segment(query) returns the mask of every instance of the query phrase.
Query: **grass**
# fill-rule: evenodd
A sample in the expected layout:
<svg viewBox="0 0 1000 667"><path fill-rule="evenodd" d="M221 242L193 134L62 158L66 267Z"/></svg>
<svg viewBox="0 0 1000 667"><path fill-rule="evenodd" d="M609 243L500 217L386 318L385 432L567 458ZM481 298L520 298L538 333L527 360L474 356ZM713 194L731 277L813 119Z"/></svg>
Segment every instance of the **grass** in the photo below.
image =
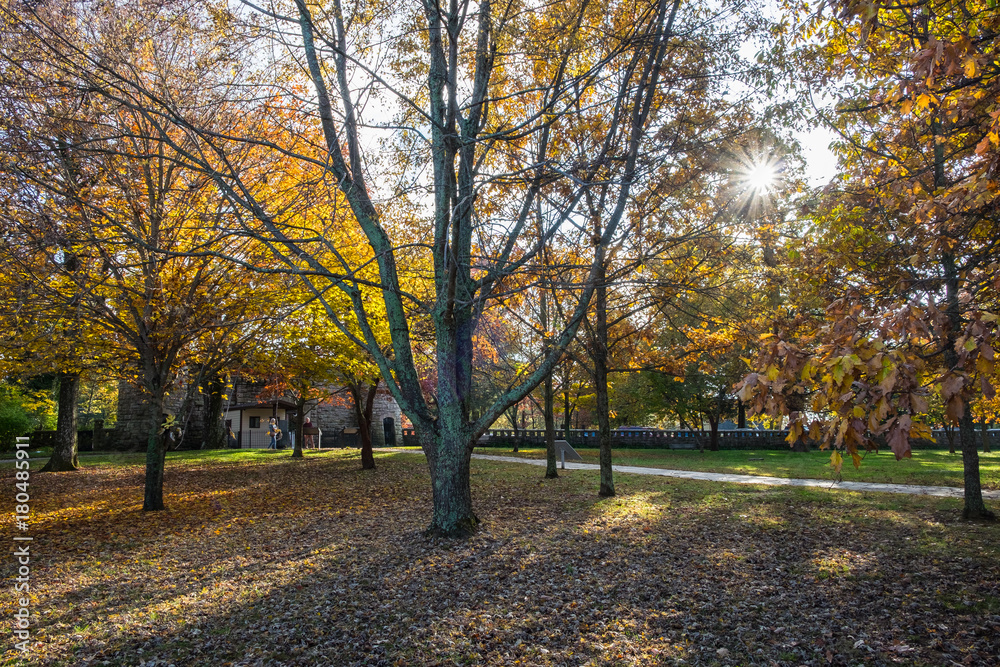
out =
<svg viewBox="0 0 1000 667"><path fill-rule="evenodd" d="M708 472L731 473L795 478L836 480L838 476L830 465L830 453L823 451L800 453L771 450L752 451L724 450L716 452L688 450L615 449L612 456L615 464ZM963 465L961 453L951 454L944 450L914 450L911 458L898 461L890 452L870 453L865 456L859 469L855 469L848 457L843 466L839 478L846 481L963 487ZM193 450L167 453L167 461L183 461L236 464L267 461L280 454L274 451L256 450ZM144 464L145 452L132 453L87 453L81 455L81 466ZM981 484L984 490L1000 490L1000 452L980 453ZM482 447L476 453L542 459L545 455L544 449L536 447L522 448L516 454L507 449ZM582 448L577 450L587 463L598 463L598 449ZM14 463L0 463L0 470L13 469Z"/></svg>
<svg viewBox="0 0 1000 667"><path fill-rule="evenodd" d="M422 534L430 515L430 480L422 456L377 452L378 470L361 472L358 450L336 450L292 460L288 451L171 452L165 480L166 512L142 513L142 454L93 459L80 472L31 475L33 651L27 657L8 649L3 658L13 665L320 665L623 665L822 664L997 665L1000 646L1000 526L958 522L961 503L951 499L701 482L619 474L616 498L598 499L596 471L562 471L557 480L542 480L538 468L483 460L472 461L473 499L483 526L465 541L429 539ZM4 525L12 520L13 491L0 502ZM0 562L0 576L13 578L17 565L9 557ZM11 619L13 596L2 597L0 614ZM14 472L3 470L0 485L13 490Z"/></svg>
<svg viewBox="0 0 1000 667"><path fill-rule="evenodd" d="M196 464L206 464L223 463L237 464L258 462L263 463L280 454L290 455L291 449L281 450L245 449L241 450L192 450L167 452L166 458L168 462L190 462ZM87 452L79 454L80 463L82 467L111 465L115 466L130 465L145 465L146 452ZM15 468L13 461L14 453L1 455L9 462L0 463L0 470ZM31 458L46 458L51 452L36 453L37 450L31 450ZM31 465L35 470L40 469L43 464L36 461Z"/></svg>
<svg viewBox="0 0 1000 667"><path fill-rule="evenodd" d="M804 453L771 450L751 451L725 450L715 452L689 450L614 449L613 464L709 472L730 473L809 479L838 479L830 463L830 451L815 451ZM911 458L897 461L891 453L870 453L865 456L859 469L855 469L848 456L842 468L840 478L847 481L963 487L963 465L961 453L951 454L944 450L914 450ZM1000 452L980 454L980 472L983 489L1000 490ZM482 454L511 455L532 458L545 458L545 448L522 448L515 455L506 449L482 447L475 451ZM598 449L577 449L586 463L598 463Z"/></svg>

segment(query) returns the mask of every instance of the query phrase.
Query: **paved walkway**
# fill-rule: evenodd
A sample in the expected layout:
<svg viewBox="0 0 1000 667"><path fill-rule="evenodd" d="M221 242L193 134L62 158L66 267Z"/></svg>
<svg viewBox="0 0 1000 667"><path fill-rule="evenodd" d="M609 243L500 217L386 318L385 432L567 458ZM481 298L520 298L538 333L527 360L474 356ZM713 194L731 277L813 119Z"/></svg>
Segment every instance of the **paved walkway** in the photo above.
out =
<svg viewBox="0 0 1000 667"><path fill-rule="evenodd" d="M722 482L779 486L815 487L838 490L905 494L960 498L965 496L962 488L949 487L857 482L834 482L829 480L784 478L767 476L677 470L645 467L614 465L612 469L616 472ZM546 465L545 459L532 459L519 457L473 454L473 458L487 460L542 466ZM565 462L566 469L575 470L599 470L599 464ZM983 496L987 499L1000 499L1000 491L984 491ZM396 450L414 453L414 450Z"/></svg>

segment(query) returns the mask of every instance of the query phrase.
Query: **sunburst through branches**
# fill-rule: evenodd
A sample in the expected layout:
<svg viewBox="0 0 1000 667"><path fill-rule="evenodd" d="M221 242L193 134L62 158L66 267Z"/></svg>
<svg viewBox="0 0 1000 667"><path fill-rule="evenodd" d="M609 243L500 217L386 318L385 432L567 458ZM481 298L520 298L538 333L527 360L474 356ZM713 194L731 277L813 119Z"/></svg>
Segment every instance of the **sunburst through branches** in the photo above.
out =
<svg viewBox="0 0 1000 667"><path fill-rule="evenodd" d="M736 157L734 169L734 196L736 207L741 217L756 217L767 211L772 203L772 197L781 187L784 169L784 161L778 156L764 151L742 152Z"/></svg>

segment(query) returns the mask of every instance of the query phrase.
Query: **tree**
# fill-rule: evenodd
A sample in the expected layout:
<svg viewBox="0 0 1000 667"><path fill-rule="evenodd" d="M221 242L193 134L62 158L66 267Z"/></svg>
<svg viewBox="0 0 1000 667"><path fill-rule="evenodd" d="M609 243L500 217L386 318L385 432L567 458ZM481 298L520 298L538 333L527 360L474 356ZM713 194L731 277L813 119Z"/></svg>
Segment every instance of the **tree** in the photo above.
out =
<svg viewBox="0 0 1000 667"><path fill-rule="evenodd" d="M52 21L51 7L26 9L41 43L62 70L87 81L91 94L111 99L160 124L161 139L178 158L207 175L240 215L238 231L260 240L319 297L331 286L349 296L362 336L353 336L335 309L327 308L328 319L372 356L387 387L416 428L431 471L434 505L430 531L446 535L466 534L477 526L469 482L470 454L479 435L551 373L574 336L599 284L609 245L618 234L636 182L669 172L668 158L655 141L691 124L690 106L715 80L702 74L690 77L683 67L724 57L699 43L688 52L689 36L708 23L699 11L668 0L602 4L581 1L526 7L503 2L397 3L370 8L338 1L323 6L295 0L265 10L218 8L210 15L183 15L193 51L247 49L236 67L215 69L209 78L218 90L252 89L255 94L224 128L206 123L202 105L162 94L107 42L100 60L58 46L74 39ZM512 276L525 271L545 271L539 255L547 242L584 249L574 283L561 287L576 300L544 356L518 384L499 396L474 419L470 413L473 339L482 315L504 299ZM267 187L238 157L251 150L273 151L278 169L298 169L303 176L299 193L306 200L329 183L339 189L335 202L348 208L375 264L392 345L383 350L374 332L356 266L339 256L337 237L286 216L288 197ZM104 24L139 30L177 16L175 4L146 4L138 15L130 8L96 6L73 9L98 15ZM433 343L433 391L428 392L420 370L420 335ZM382 158L367 138L381 129L395 130L383 145L394 150ZM422 253L433 274L409 274L406 261ZM242 29L259 36L270 25L274 42L242 42ZM374 114L364 104L374 98L391 113ZM541 210L542 235L529 233L537 211ZM416 204L400 214L409 189ZM580 221L599 212L599 228ZM595 204L583 212L580 204L588 194ZM301 76L287 73L301 63Z"/></svg>
<svg viewBox="0 0 1000 667"><path fill-rule="evenodd" d="M789 415L793 438L808 428L816 438L845 451L860 465L859 451L886 441L898 458L910 456L909 438L930 437L927 421L930 394L940 396L947 420L958 427L964 465L966 519L994 519L983 503L971 405L978 395L993 397L997 339L996 312L998 221L998 95L1000 91L997 32L1000 16L988 3L959 0L911 4L837 2L837 16L825 12L811 17L811 26L822 31L826 43L805 48L809 56L818 55L813 73L829 78L848 72L834 125L841 135L837 148L845 171L842 192L833 192L811 216L815 224L810 241L795 249L797 280L801 293L820 298L826 309L793 308L777 324L742 392L761 410ZM811 414L825 417L807 423Z"/></svg>
<svg viewBox="0 0 1000 667"><path fill-rule="evenodd" d="M200 252L206 237L197 231L206 223L218 227L231 212L206 179L178 164L178 156L162 141L155 122L127 107L95 98L79 88L80 79L49 81L59 72L47 66L25 72L18 52L5 52L6 64L22 75L4 82L11 108L4 114L5 168L14 191L10 221L23 252L14 256L37 260L20 264L19 274L88 336L85 346L79 337L71 338L76 355L97 357L100 350L110 347L124 376L142 388L151 410L147 452L144 510L163 509L162 485L166 449L165 398L179 383L181 368L195 368L221 345L238 338L248 322L259 318L252 305L262 290L258 273L234 271L212 254ZM75 373L66 370L62 377L66 403L65 430L75 432ZM15 23L15 32L36 49L31 58L45 51L30 25ZM245 240L230 238L226 254L245 258L249 250ZM46 314L37 309L30 314L41 318Z"/></svg>
<svg viewBox="0 0 1000 667"><path fill-rule="evenodd" d="M35 234L31 223L23 215L27 209L32 209L38 193L29 182L19 176L20 167L7 155L0 154L0 182L8 215L2 227L7 242L0 251L3 270L0 279L3 304L0 317L5 334L0 341L0 366L4 376L25 380L41 376L53 381L57 399L56 435L52 453L42 472L72 471L78 468L77 416L79 387L82 378L95 378L100 364L114 364L115 352L97 329L81 319L79 313L80 292L68 286L64 276L77 272L80 265L68 239L58 228L49 230L45 242Z"/></svg>
<svg viewBox="0 0 1000 667"><path fill-rule="evenodd" d="M358 424L361 447L362 469L375 469L372 439L374 402L381 379L377 368L369 356L338 329L329 326L325 308L335 308L356 336L360 333L350 313L350 304L342 293L334 292L324 296L325 306L311 299L300 289L293 288L283 293L289 312L268 335L268 345L259 352L251 367L256 367L251 373L271 379L266 391L272 395L291 394L296 400L298 412L293 458L302 458L303 426L307 404L330 400L344 393L348 394ZM383 340L388 336L383 326L376 336Z"/></svg>

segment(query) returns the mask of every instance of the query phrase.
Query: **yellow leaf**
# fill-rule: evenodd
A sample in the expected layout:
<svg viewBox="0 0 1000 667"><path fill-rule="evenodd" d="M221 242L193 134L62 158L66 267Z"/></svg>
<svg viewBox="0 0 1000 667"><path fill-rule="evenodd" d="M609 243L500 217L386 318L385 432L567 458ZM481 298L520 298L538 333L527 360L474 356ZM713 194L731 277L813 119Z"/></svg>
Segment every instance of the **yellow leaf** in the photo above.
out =
<svg viewBox="0 0 1000 667"><path fill-rule="evenodd" d="M912 100L904 100L901 105L901 114L905 115L909 114L912 108Z"/></svg>
<svg viewBox="0 0 1000 667"><path fill-rule="evenodd" d="M974 58L970 58L965 61L964 67L964 73L967 78L971 78L975 76L976 70L976 64Z"/></svg>
<svg viewBox="0 0 1000 667"><path fill-rule="evenodd" d="M927 94L921 94L917 99L916 103L918 110L925 109L929 107L931 101L931 97Z"/></svg>
<svg viewBox="0 0 1000 667"><path fill-rule="evenodd" d="M838 473L842 467L843 457L839 451L834 451L831 455L831 465Z"/></svg>

